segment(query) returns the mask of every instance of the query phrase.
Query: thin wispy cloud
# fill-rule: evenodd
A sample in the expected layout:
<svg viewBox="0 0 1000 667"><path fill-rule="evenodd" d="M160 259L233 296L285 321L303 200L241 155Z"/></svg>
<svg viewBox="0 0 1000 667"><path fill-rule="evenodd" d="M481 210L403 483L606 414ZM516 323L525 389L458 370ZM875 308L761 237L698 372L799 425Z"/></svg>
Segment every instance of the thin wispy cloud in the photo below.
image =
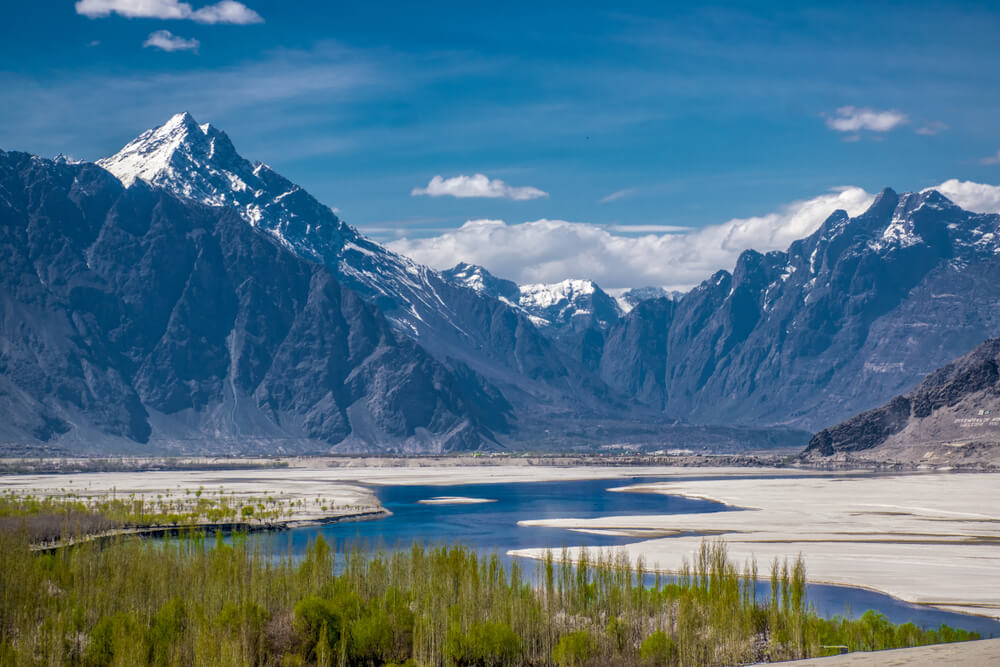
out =
<svg viewBox="0 0 1000 667"><path fill-rule="evenodd" d="M916 134L927 136L933 136L950 129L946 123L939 121L932 121L920 127L915 130Z"/></svg>
<svg viewBox="0 0 1000 667"><path fill-rule="evenodd" d="M239 120L249 112L257 115L247 132L239 133L241 146L256 141L258 147L253 156L266 160L270 154L286 157L344 150L345 137L320 135L285 138L275 144L276 129L266 121L287 117L288 110L304 100L325 105L325 118L349 102L354 103L407 84L358 53L335 44L323 44L309 50L284 50L272 52L262 59L225 67L129 74L85 72L42 78L0 70L0 146L51 155L70 149L93 160L108 155L143 129L163 123L165 115L185 109L235 133ZM301 114L297 116L298 127L304 127ZM74 99L74 105L65 105L65 99Z"/></svg>
<svg viewBox="0 0 1000 667"><path fill-rule="evenodd" d="M196 39L188 39L177 36L167 30L159 30L150 34L143 44L143 47L150 48L154 48L169 52L182 51L186 50L197 51L201 43Z"/></svg>
<svg viewBox="0 0 1000 667"><path fill-rule="evenodd" d="M984 165L991 165L1000 164L1000 149L993 155L982 158L979 162Z"/></svg>
<svg viewBox="0 0 1000 667"><path fill-rule="evenodd" d="M446 268L465 261L483 265L496 274L522 283L555 282L568 278L588 277L607 288L622 288L656 284L672 289L688 289L719 269L731 269L743 249L753 248L763 251L786 248L791 242L812 232L836 209L846 209L851 216L864 212L875 196L859 187L843 187L808 200L793 202L769 214L748 218L736 218L720 224L697 228L674 226L604 225L548 219L512 224L499 220L473 220L456 229L429 238L404 238L388 243L390 248L437 268Z"/></svg>
<svg viewBox="0 0 1000 667"><path fill-rule="evenodd" d="M837 132L856 133L860 131L881 132L887 132L907 123L909 119L906 114L895 110L877 110L865 107L843 106L827 117L826 123L829 128Z"/></svg>
<svg viewBox="0 0 1000 667"><path fill-rule="evenodd" d="M491 179L483 174L478 173L471 176L461 175L445 179L441 175L436 175L431 179L426 187L411 189L411 196L429 196L433 197L448 196L459 198L503 198L517 201L530 200L548 197L548 193L540 189L529 186L512 187L500 179Z"/></svg>
<svg viewBox="0 0 1000 667"><path fill-rule="evenodd" d="M635 194L639 189L634 187L619 190L599 199L597 202L603 204L608 203L629 197Z"/></svg>
<svg viewBox="0 0 1000 667"><path fill-rule="evenodd" d="M255 11L243 4L234 0L225 0L196 9L188 3L177 0L78 0L75 5L76 13L91 18L103 18L115 14L129 18L184 19L206 24L230 24L243 25L263 22L263 18Z"/></svg>

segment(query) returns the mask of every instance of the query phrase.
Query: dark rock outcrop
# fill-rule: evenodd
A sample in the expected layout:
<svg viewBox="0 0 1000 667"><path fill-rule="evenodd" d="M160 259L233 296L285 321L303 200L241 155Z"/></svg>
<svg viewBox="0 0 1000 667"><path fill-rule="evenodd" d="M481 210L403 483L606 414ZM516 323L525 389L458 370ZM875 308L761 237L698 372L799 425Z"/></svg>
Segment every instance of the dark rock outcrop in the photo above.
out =
<svg viewBox="0 0 1000 667"><path fill-rule="evenodd" d="M839 455L848 459L890 461L909 463L959 463L1000 461L1000 339L991 339L964 356L930 374L917 388L905 395L896 397L882 407L864 412L838 425L822 430L811 439L802 457L807 460L821 460Z"/></svg>

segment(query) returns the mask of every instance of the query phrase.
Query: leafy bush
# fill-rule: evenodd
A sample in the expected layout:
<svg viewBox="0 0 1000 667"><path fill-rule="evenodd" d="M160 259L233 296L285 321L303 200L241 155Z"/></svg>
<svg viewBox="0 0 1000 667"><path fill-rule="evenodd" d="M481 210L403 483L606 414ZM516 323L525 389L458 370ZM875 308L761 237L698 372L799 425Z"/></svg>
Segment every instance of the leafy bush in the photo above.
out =
<svg viewBox="0 0 1000 667"><path fill-rule="evenodd" d="M473 623L465 633L454 623L448 633L445 652L445 657L450 663L459 667L500 667L520 664L522 650L521 639L507 624L496 622Z"/></svg>
<svg viewBox="0 0 1000 667"><path fill-rule="evenodd" d="M584 664L597 653L597 646L592 634L584 629L562 636L554 648L552 655L553 661L560 667L574 667Z"/></svg>
<svg viewBox="0 0 1000 667"><path fill-rule="evenodd" d="M644 662L654 665L671 665L676 662L678 652L675 640L662 631L657 631L652 634L643 641L640 647L640 656Z"/></svg>

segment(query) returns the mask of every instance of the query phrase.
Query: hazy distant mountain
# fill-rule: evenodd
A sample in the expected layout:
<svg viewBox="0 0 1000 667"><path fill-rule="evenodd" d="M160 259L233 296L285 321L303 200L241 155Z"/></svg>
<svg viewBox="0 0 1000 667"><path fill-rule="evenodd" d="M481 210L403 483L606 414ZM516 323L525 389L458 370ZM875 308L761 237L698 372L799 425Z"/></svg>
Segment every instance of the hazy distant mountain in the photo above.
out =
<svg viewBox="0 0 1000 667"><path fill-rule="evenodd" d="M481 266L461 263L441 274L456 283L505 302L516 308L526 315L539 331L556 342L556 346L569 358L592 371L596 371L603 352L604 334L624 313L617 301L592 281L571 279L551 284L532 284L520 285L494 276Z"/></svg>
<svg viewBox="0 0 1000 667"><path fill-rule="evenodd" d="M108 172L94 165L47 161L26 154L0 152L0 410L0 438L8 449L45 442L77 453L119 451L295 452L386 448L417 452L475 448L495 442L495 434L509 429L510 405L486 382L462 364L445 365L393 330L379 309L340 284L331 271L290 251L297 241L280 242L247 224L228 208L207 207L136 180L127 189ZM278 208L283 233L296 228L296 211L308 210L309 199L292 206L291 195L263 208ZM332 239L344 229L330 217L323 236Z"/></svg>
<svg viewBox="0 0 1000 667"><path fill-rule="evenodd" d="M567 333L594 327L604 331L618 320L623 312L614 299L591 280L568 279L557 283L518 285L514 282L496 277L483 267L462 262L441 274L455 283L500 300L523 311L547 335L557 338Z"/></svg>
<svg viewBox="0 0 1000 667"><path fill-rule="evenodd" d="M957 465L984 462L1000 466L1000 339L990 339L968 354L932 373L912 392L892 399L886 405L860 414L838 425L822 430L812 438L804 455L806 459L821 461L831 459Z"/></svg>
<svg viewBox="0 0 1000 667"><path fill-rule="evenodd" d="M683 296L684 292L673 290L667 290L661 287L649 286L636 288L626 289L606 290L615 299L623 313L629 312L641 302L659 298L666 298L672 300L678 300Z"/></svg>
<svg viewBox="0 0 1000 667"><path fill-rule="evenodd" d="M600 366L601 376L611 387L667 412L700 423L790 424L813 429L835 423L912 388L931 371L1000 332L1000 216L966 212L935 191L899 195L886 188L865 213L853 219L838 210L810 237L794 242L786 252L743 252L733 273L720 271L678 300L659 299L642 302L608 331Z"/></svg>

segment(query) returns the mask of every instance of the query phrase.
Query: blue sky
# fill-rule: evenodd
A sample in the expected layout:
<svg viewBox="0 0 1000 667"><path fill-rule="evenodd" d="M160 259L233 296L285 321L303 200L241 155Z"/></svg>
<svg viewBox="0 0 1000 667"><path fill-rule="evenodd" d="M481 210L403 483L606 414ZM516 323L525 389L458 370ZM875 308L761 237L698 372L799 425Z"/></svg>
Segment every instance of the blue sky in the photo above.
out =
<svg viewBox="0 0 1000 667"><path fill-rule="evenodd" d="M183 109L227 131L244 157L265 161L341 212L346 220L384 241L436 237L475 219L503 220L512 225L542 219L587 223L635 236L634 228L697 227L774 212L847 185L873 193L886 186L912 191L953 179L1000 184L1000 92L1000 10L985 3L781 4L547 3L369 3L245 0L238 24L197 12L212 3L169 0L85 0L41 3L7 2L0 28L0 148L95 159L114 152L135 135ZM432 181L477 174L508 184L497 198L413 195ZM180 5L187 18L130 18L120 15L144 4L168 13ZM414 245L398 245L432 264L446 261ZM511 198L518 188L534 188L547 196Z"/></svg>

